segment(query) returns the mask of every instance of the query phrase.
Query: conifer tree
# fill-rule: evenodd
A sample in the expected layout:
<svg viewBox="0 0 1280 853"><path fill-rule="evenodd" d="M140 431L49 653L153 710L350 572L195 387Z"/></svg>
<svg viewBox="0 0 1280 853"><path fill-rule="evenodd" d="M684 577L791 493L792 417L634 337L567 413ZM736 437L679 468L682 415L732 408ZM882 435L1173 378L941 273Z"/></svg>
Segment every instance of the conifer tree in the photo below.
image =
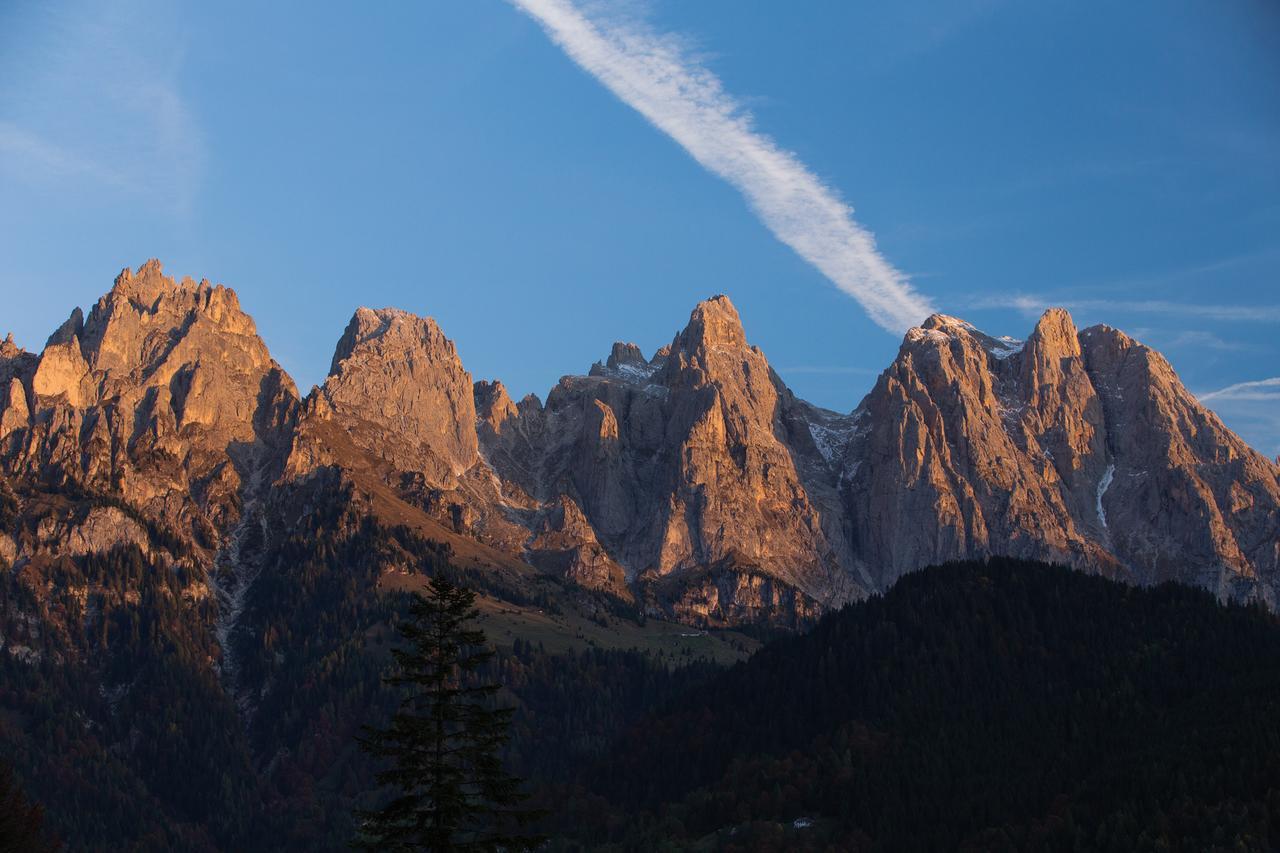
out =
<svg viewBox="0 0 1280 853"><path fill-rule="evenodd" d="M8 766L0 762L0 853L37 853L60 850L61 844L46 837L43 825L43 809L27 800Z"/></svg>
<svg viewBox="0 0 1280 853"><path fill-rule="evenodd" d="M408 691L386 729L366 729L360 743L367 752L390 763L376 778L395 793L381 810L357 812L359 831L353 846L368 849L401 851L426 850L435 853L529 849L541 840L520 830L535 814L521 806L520 780L504 771L498 752L507 740L512 710L491 707L499 684L484 681L480 669L493 655L483 631L475 627L475 593L438 576L430 581L426 594L413 593L408 619L398 628L407 645L393 651L396 666L383 682Z"/></svg>

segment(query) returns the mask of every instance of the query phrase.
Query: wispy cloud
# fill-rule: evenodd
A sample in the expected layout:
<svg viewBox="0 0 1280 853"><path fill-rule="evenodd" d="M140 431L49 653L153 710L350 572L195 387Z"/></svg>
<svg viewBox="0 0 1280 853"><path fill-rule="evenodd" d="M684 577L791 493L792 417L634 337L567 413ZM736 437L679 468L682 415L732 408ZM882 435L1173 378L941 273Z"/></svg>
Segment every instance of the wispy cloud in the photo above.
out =
<svg viewBox="0 0 1280 853"><path fill-rule="evenodd" d="M1267 379L1238 383L1213 391L1197 395L1201 402L1216 401L1271 401L1280 402L1280 376Z"/></svg>
<svg viewBox="0 0 1280 853"><path fill-rule="evenodd" d="M1164 346L1174 348L1183 347L1192 348L1196 347L1224 352L1233 352L1256 351L1260 347L1242 341L1225 339L1211 332L1200 330L1183 330L1167 340ZM1147 337L1135 331L1133 334L1137 337Z"/></svg>
<svg viewBox="0 0 1280 853"><path fill-rule="evenodd" d="M1011 308L1028 315L1037 315L1050 306L1062 307L1072 310L1094 310L1178 316L1230 322L1280 323L1280 304L1250 305L1210 304L1187 303L1162 300L1058 299L1041 295L1027 294L1023 295L998 295L978 298L971 303L976 308Z"/></svg>
<svg viewBox="0 0 1280 853"><path fill-rule="evenodd" d="M973 295L969 300L970 307L1009 307L1033 310L1042 304L1063 305L1067 300L1082 307L1121 308L1138 306L1161 314L1197 314L1200 306L1162 298L1144 298L1145 294L1166 294L1172 292L1187 292L1199 287L1220 288L1224 280L1238 283L1252 281L1265 282L1274 277L1276 261L1280 259L1280 243L1272 242L1248 250L1203 261L1115 277L1093 278L1067 282L1033 292L1009 291ZM1251 311L1251 306L1226 306L1228 311ZM1274 315L1280 305L1263 306ZM1126 299L1116 299L1110 294L1126 294Z"/></svg>
<svg viewBox="0 0 1280 853"><path fill-rule="evenodd" d="M872 319L887 330L899 333L924 319L932 310L928 300L912 288L906 276L879 254L872 234L854 220L852 209L790 152L756 129L751 116L724 88L717 77L689 53L675 37L658 33L618 13L616 5L588 15L568 0L510 0L538 22L548 35L570 58L692 155L700 164L738 189L768 230L863 306Z"/></svg>
<svg viewBox="0 0 1280 853"><path fill-rule="evenodd" d="M0 120L0 150L10 162L20 162L26 170L34 169L51 177L60 178L86 176L103 183L118 186L128 186L129 182L120 174L93 161L67 150L16 125Z"/></svg>
<svg viewBox="0 0 1280 853"><path fill-rule="evenodd" d="M778 373L785 374L847 375L867 375L876 374L880 371L868 367L844 366L801 365L799 366L783 366L774 368Z"/></svg>
<svg viewBox="0 0 1280 853"><path fill-rule="evenodd" d="M1280 376L1265 379L1236 383L1216 390L1198 394L1198 399L1229 423L1233 430L1257 449L1269 456L1280 458Z"/></svg>
<svg viewBox="0 0 1280 853"><path fill-rule="evenodd" d="M33 187L37 193L59 188L79 193L95 189L139 195L178 213L193 205L206 158L202 132L184 98L179 83L183 40L175 11L135 0L104 4L74 3L67 6L30 6L11 12L4 23L12 36L10 48L0 55L0 78L7 82L0 90L0 177Z"/></svg>

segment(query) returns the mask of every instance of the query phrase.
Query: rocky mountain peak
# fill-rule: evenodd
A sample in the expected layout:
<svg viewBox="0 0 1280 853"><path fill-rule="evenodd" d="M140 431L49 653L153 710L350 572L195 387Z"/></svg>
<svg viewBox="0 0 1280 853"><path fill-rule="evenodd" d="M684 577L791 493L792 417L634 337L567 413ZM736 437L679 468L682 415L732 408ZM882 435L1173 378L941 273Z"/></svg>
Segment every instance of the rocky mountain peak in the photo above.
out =
<svg viewBox="0 0 1280 853"><path fill-rule="evenodd" d="M699 303L692 312L687 326L676 335L669 347L659 351L650 363L657 381L669 387L694 388L714 384L723 389L731 388L744 389L749 397L755 388L772 387L769 366L760 350L748 344L739 314L727 296L717 295ZM774 401L766 389L765 398L760 401L762 408L771 409Z"/></svg>
<svg viewBox="0 0 1280 853"><path fill-rule="evenodd" d="M84 316L81 308L75 307L69 318L54 331L47 340L46 346L69 343L74 340L78 341L83 332L84 324Z"/></svg>
<svg viewBox="0 0 1280 853"><path fill-rule="evenodd" d="M500 381L472 382L453 344L433 320L391 308L355 310L335 348L329 375L302 406L230 289L166 277L157 261L122 275L87 316L74 311L38 356L0 343L0 448L6 471L64 471L77 482L113 490L181 530L199 524L218 549L252 497L296 488L299 501L337 474L389 519L415 521L499 566L519 563L655 605L682 618L706 621L712 613L766 612L793 594L830 606L891 585L900 575L933 563L998 554L1060 561L1142 583L1175 579L1212 589L1224 597L1275 600L1280 587L1280 483L1273 463L1256 454L1188 393L1163 357L1117 330L1099 326L1078 332L1066 310L1046 310L1025 341L991 337L959 318L937 313L906 333L897 357L852 415L824 411L795 398L747 338L738 312L724 295L698 303L684 328L648 361L636 344L619 342L586 376L564 376L542 403L531 394L516 404Z"/></svg>
<svg viewBox="0 0 1280 853"><path fill-rule="evenodd" d="M30 414L25 383L29 380L38 360L36 356L16 345L11 332L0 345L0 438L7 436L17 429L27 425Z"/></svg>
<svg viewBox="0 0 1280 853"><path fill-rule="evenodd" d="M607 367L615 370L627 366L648 366L648 360L644 358L643 354L639 347L633 343L615 342L606 363Z"/></svg>
<svg viewBox="0 0 1280 853"><path fill-rule="evenodd" d="M344 426L357 445L390 463L399 470L423 472L434 486L458 476L478 461L475 400L472 379L462 365L453 342L446 337L434 320L400 310L359 308L353 316L336 347L328 378L321 389L335 420Z"/></svg>
<svg viewBox="0 0 1280 853"><path fill-rule="evenodd" d="M273 360L232 291L224 287L166 277L158 261L149 261L134 272L124 271L85 317L78 308L53 332L39 357L23 354L9 362L0 407L0 434L9 435L7 469L51 482L75 481L88 491L109 493L177 530L196 531L200 552L240 516L242 488L290 428L297 397L292 382Z"/></svg>
<svg viewBox="0 0 1280 853"><path fill-rule="evenodd" d="M953 341L968 339L969 329L956 323L946 322L952 318L947 318L943 315L932 315L919 326L908 329L903 338L900 348L900 355L908 351L922 351L941 348L949 348Z"/></svg>
<svg viewBox="0 0 1280 853"><path fill-rule="evenodd" d="M473 392L478 424L496 432L500 432L504 423L518 415L518 410L502 382L481 380L474 383Z"/></svg>
<svg viewBox="0 0 1280 853"><path fill-rule="evenodd" d="M188 276L178 280L164 274L163 266L159 260L150 259L132 273L127 267L118 275L110 292L100 299L90 316L90 324L94 323L94 313L108 313L106 309L117 309L124 304L129 304L135 311L153 314L160 318L177 315L184 311L195 311L237 333L255 334L252 319L242 311L236 292L222 285L213 285L203 279L198 283Z"/></svg>
<svg viewBox="0 0 1280 853"><path fill-rule="evenodd" d="M963 321L936 315L907 333L898 358L859 407L869 418L846 452L848 463L844 487L859 554L882 572L878 585L934 561L989 554L1019 554L1081 565L1144 583L1174 579L1206 587L1225 597L1275 599L1275 590L1256 579L1275 574L1280 554L1274 543L1280 492L1272 467L1194 400L1163 356L1113 328L1098 326L1078 332L1065 309L1049 309L1025 342L989 337Z"/></svg>
<svg viewBox="0 0 1280 853"><path fill-rule="evenodd" d="M1039 359L1077 357L1082 353L1076 328L1068 311L1062 308L1049 308L1041 316L1027 342L1028 359L1033 358Z"/></svg>
<svg viewBox="0 0 1280 853"><path fill-rule="evenodd" d="M165 275L159 261L152 259L133 272L126 269L116 278L115 286L94 305L78 334L84 358L93 371L120 379L132 375L169 381L182 365L220 358L233 361L233 369L255 372L270 369L273 363L252 319L242 309L233 289L185 278L180 281ZM57 335L78 324L74 315Z"/></svg>
<svg viewBox="0 0 1280 853"><path fill-rule="evenodd" d="M692 312L687 327L677 337L673 347L689 351L717 348L740 348L746 346L746 337L739 314L728 297L724 295L717 295L699 303Z"/></svg>
<svg viewBox="0 0 1280 853"><path fill-rule="evenodd" d="M952 333L966 333L976 331L972 324L959 318L939 313L933 313L919 327L925 330L934 330Z"/></svg>
<svg viewBox="0 0 1280 853"><path fill-rule="evenodd" d="M156 278L163 276L163 266L159 260L152 258L144 262L138 269L136 273L129 267L123 268L116 277L113 282L112 292L128 297L134 293L141 295L147 290L147 283L152 282Z"/></svg>
<svg viewBox="0 0 1280 853"><path fill-rule="evenodd" d="M638 346L633 343L615 342L606 361L594 363L589 371L590 376L618 379L632 383L647 384L661 366L664 360L647 360Z"/></svg>
<svg viewBox="0 0 1280 853"><path fill-rule="evenodd" d="M378 353L380 357L393 359L400 355L407 358L414 353L423 353L445 361L458 360L454 343L445 336L433 318L421 317L400 309L390 308L373 309L361 307L356 310L336 346L330 369L330 376L340 372L342 362L357 352Z"/></svg>
<svg viewBox="0 0 1280 853"><path fill-rule="evenodd" d="M1104 324L1098 324L1080 331L1079 336L1083 350L1089 352L1093 358L1100 357L1105 352L1109 358L1120 358L1126 351L1136 348L1147 349L1142 344L1122 331Z"/></svg>

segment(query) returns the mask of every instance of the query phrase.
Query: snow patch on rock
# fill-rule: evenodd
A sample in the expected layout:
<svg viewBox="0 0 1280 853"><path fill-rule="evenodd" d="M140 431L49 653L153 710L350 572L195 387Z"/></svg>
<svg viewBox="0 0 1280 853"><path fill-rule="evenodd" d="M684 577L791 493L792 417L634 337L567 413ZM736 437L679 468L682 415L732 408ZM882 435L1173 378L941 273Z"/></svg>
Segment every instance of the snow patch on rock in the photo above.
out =
<svg viewBox="0 0 1280 853"><path fill-rule="evenodd" d="M805 420L808 430L816 448L826 463L832 464L843 456L846 449L853 440L867 432L868 425L862 423L865 412L858 411L846 416L814 408L810 410Z"/></svg>
<svg viewBox="0 0 1280 853"><path fill-rule="evenodd" d="M848 426L841 428L834 428L830 426L812 422L808 424L810 434L819 452L827 463L832 462L848 443L854 428Z"/></svg>
<svg viewBox="0 0 1280 853"><path fill-rule="evenodd" d="M1008 358L1023 351L1026 342L1006 335L996 339L997 345L988 350L996 359L1003 360Z"/></svg>
<svg viewBox="0 0 1280 853"><path fill-rule="evenodd" d="M1103 503L1103 497L1111 485L1114 477L1115 469L1115 464L1110 464L1105 471L1098 485L1096 501L1096 511L1103 528L1107 528L1106 512Z"/></svg>
<svg viewBox="0 0 1280 853"><path fill-rule="evenodd" d="M614 368L606 368L606 372L622 380L635 384L643 384L649 381L657 370L656 366L648 364L623 363Z"/></svg>

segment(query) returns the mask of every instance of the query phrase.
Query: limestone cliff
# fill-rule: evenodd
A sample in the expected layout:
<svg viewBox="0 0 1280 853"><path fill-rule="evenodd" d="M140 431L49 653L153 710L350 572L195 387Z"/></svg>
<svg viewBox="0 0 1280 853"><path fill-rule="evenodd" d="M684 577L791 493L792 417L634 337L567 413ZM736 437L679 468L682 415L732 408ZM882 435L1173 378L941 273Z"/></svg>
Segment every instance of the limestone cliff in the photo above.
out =
<svg viewBox="0 0 1280 853"><path fill-rule="evenodd" d="M6 389L0 425L8 443L0 463L10 474L56 485L68 482L97 493L111 493L177 528L228 529L238 517L239 491L250 471L273 448L285 442L297 397L291 380L272 359L234 293L225 287L166 277L158 261L150 261L135 272L125 269L85 319L79 309L52 335L38 359L16 351L9 342L0 369Z"/></svg>
<svg viewBox="0 0 1280 853"><path fill-rule="evenodd" d="M582 538L583 547L601 546L634 583L645 572L650 578L674 578L660 585L666 593L678 588L681 576L702 583L699 571L715 564L722 576L736 565L831 604L863 593L864 589L839 558L844 544L828 540L829 530L839 530L837 504L821 508L809 498L787 439L783 405L791 398L758 349L748 344L737 312L727 297L719 296L697 305L686 328L650 360L632 344L615 344L606 362L596 364L587 376L566 376L549 394L545 408L529 400L513 410L509 403L500 403L500 426L492 416L481 417L483 451L501 477L541 502L579 506L593 536ZM738 587L730 584L722 592L730 598Z"/></svg>
<svg viewBox="0 0 1280 853"><path fill-rule="evenodd" d="M801 624L825 608L886 588L904 573L946 560L999 554L1053 560L1143 584L1172 579L1275 606L1280 579L1280 470L1241 441L1187 392L1162 356L1108 326L1077 331L1065 310L1047 311L1025 341L990 337L961 320L937 314L906 334L897 357L852 413L828 412L795 397L750 343L732 302L720 295L696 305L685 328L652 357L623 342L585 375L563 377L546 397L513 401L501 382L474 382L436 321L392 309L358 309L339 339L326 382L301 401L230 289L167 277L155 261L121 275L87 315L74 310L37 355L0 341L0 468L15 507L0 534L0 556L14 565L130 544L191 567L190 595L205 582L217 596L219 642L225 646L251 596L266 543L284 541L335 496L384 524L406 526L452 547L457 560L478 569L547 574L696 624Z"/></svg>
<svg viewBox="0 0 1280 853"><path fill-rule="evenodd" d="M963 322L937 314L907 334L897 358L855 412L858 426L845 453L842 483L856 554L883 589L904 572L950 559L1000 554L1058 561L1144 584L1174 579L1206 587L1228 598L1260 598L1272 604L1280 578L1275 555L1280 539L1280 489L1276 467L1233 435L1183 387L1166 361L1155 352L1107 326L1077 333L1065 310L1048 310L1025 342L990 338Z"/></svg>
<svg viewBox="0 0 1280 853"><path fill-rule="evenodd" d="M434 321L394 309L358 309L338 343L327 380L319 390L334 420L340 423L360 448L384 459L398 470L422 472L432 486L451 485L478 461L476 419L471 378L462 365L452 341L446 338Z"/></svg>

